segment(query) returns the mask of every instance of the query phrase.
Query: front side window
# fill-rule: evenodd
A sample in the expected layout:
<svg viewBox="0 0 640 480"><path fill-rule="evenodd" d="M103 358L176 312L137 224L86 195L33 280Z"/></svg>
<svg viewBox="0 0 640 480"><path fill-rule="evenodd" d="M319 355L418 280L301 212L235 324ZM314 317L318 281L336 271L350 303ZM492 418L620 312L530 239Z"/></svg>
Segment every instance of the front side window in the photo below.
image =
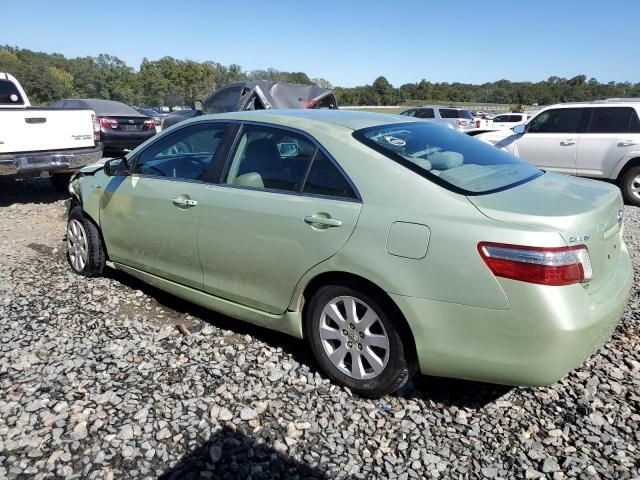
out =
<svg viewBox="0 0 640 480"><path fill-rule="evenodd" d="M522 119L522 115L510 115L508 121L512 123L517 123L522 122L523 118Z"/></svg>
<svg viewBox="0 0 640 480"><path fill-rule="evenodd" d="M497 123L508 122L509 120L509 116L507 115L500 115L496 117L495 117L493 121Z"/></svg>
<svg viewBox="0 0 640 480"><path fill-rule="evenodd" d="M470 112L471 111L460 109L446 108L442 108L439 110L441 118L452 119L458 119L456 118L472 120L473 118Z"/></svg>
<svg viewBox="0 0 640 480"><path fill-rule="evenodd" d="M0 80L0 104L11 105L23 105L24 101L22 97L15 84L8 80Z"/></svg>
<svg viewBox="0 0 640 480"><path fill-rule="evenodd" d="M640 133L640 119L636 110L634 108L631 118L629 126L629 133Z"/></svg>
<svg viewBox="0 0 640 480"><path fill-rule="evenodd" d="M407 110L400 113L400 115L409 116L413 117L415 115L416 111L417 110L413 109L411 110Z"/></svg>
<svg viewBox="0 0 640 480"><path fill-rule="evenodd" d="M533 179L543 174L540 170L505 152L481 141L430 122L387 125L372 127L356 131L354 137L370 147L424 177L446 188L467 195L484 194L506 189Z"/></svg>
<svg viewBox="0 0 640 480"><path fill-rule="evenodd" d="M635 111L635 109L628 107L598 107L593 109L591 120L588 131L588 133L628 133L630 122Z"/></svg>
<svg viewBox="0 0 640 480"><path fill-rule="evenodd" d="M244 86L235 86L224 89L205 101L203 107L205 112L210 114L219 113L231 112L236 110Z"/></svg>
<svg viewBox="0 0 640 480"><path fill-rule="evenodd" d="M546 110L535 117L529 124L527 133L575 133L580 131L584 116L587 109L579 108L563 108L559 109Z"/></svg>
<svg viewBox="0 0 640 480"><path fill-rule="evenodd" d="M202 180L206 172L214 160L227 128L227 124L215 123L202 123L188 126L173 133L152 144L137 157L132 173L143 175L188 180Z"/></svg>

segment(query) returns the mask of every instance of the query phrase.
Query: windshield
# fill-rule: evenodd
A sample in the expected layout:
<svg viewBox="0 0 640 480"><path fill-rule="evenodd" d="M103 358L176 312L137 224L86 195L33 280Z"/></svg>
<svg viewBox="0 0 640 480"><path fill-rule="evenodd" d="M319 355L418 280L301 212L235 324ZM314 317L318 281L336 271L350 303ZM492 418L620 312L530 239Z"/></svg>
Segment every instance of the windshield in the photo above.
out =
<svg viewBox="0 0 640 480"><path fill-rule="evenodd" d="M467 195L473 195L491 193L509 188L533 179L542 174L540 170L493 146L468 136L428 121L418 123L400 123L366 128L355 132L354 137L374 149L421 175L451 190Z"/></svg>

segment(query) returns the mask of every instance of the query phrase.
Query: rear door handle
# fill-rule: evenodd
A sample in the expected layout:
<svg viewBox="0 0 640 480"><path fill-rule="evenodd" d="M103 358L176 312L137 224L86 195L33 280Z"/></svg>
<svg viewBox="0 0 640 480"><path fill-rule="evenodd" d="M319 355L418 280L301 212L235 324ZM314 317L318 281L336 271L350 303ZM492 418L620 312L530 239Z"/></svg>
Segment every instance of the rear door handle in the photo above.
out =
<svg viewBox="0 0 640 480"><path fill-rule="evenodd" d="M621 140L618 144L618 146L624 147L628 146L632 146L637 144L638 143L632 140Z"/></svg>
<svg viewBox="0 0 640 480"><path fill-rule="evenodd" d="M567 139L562 141L559 143L563 146L570 146L575 144L576 142L575 140L571 139Z"/></svg>
<svg viewBox="0 0 640 480"><path fill-rule="evenodd" d="M196 206L198 202L195 200L190 199L183 196L175 197L172 201L174 205L181 207L191 207Z"/></svg>
<svg viewBox="0 0 640 480"><path fill-rule="evenodd" d="M311 226L316 225L324 227L339 227L343 224L340 220L313 215L304 217L304 221Z"/></svg>

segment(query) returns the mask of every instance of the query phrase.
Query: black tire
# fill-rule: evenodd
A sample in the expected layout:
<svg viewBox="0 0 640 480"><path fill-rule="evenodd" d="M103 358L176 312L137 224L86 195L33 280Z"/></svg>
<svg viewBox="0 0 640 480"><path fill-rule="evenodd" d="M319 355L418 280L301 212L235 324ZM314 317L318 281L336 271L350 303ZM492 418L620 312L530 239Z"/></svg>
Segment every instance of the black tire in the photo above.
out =
<svg viewBox="0 0 640 480"><path fill-rule="evenodd" d="M100 233L97 226L85 215L81 206L75 206L69 213L67 228L67 259L73 271L87 277L97 277L102 275L105 267L106 257L105 252ZM75 226L77 231L79 231L79 225L82 227L83 235L86 240L86 259L83 264L75 263L74 260L77 250L74 252L72 233L72 222L78 222ZM76 239L83 236L75 235Z"/></svg>
<svg viewBox="0 0 640 480"><path fill-rule="evenodd" d="M338 285L329 285L320 288L313 296L305 309L305 329L307 338L316 359L323 372L334 381L346 386L353 392L366 397L376 398L391 393L404 385L410 378L414 370L412 361L397 327L393 324L393 309L386 307L386 302L377 300L363 288ZM369 307L376 314L383 329L375 322L378 333L385 333L388 340L388 356L385 364L377 375L371 365L365 358L360 364L361 366L365 361L370 368L368 375L376 375L367 379L357 379L340 368L353 371L354 354L359 357L365 352L355 350L362 345L353 342L349 343L350 335L344 335L345 330L341 330L343 340L322 339L320 335L320 326L332 322L332 329L340 326L323 315L325 307L340 297L344 298L353 297L358 309ZM344 358L340 367L335 365L322 343L332 345L326 348L347 348L349 352ZM354 330L347 330L354 339L358 337L359 327ZM361 333L362 343L366 345L364 333ZM361 321L364 317L357 314ZM350 323L346 328L352 328ZM341 305L338 299L337 306ZM343 319L347 318L343 313Z"/></svg>
<svg viewBox="0 0 640 480"><path fill-rule="evenodd" d="M73 174L67 173L60 174L51 174L50 181L55 190L60 193L64 193L68 194L68 188L70 179Z"/></svg>
<svg viewBox="0 0 640 480"><path fill-rule="evenodd" d="M624 173L620 179L619 184L625 203L634 206L640 206L640 198L635 194L640 195L638 191L634 194L633 190L634 180L640 177L640 166L635 166L630 168ZM640 186L636 181L636 188Z"/></svg>

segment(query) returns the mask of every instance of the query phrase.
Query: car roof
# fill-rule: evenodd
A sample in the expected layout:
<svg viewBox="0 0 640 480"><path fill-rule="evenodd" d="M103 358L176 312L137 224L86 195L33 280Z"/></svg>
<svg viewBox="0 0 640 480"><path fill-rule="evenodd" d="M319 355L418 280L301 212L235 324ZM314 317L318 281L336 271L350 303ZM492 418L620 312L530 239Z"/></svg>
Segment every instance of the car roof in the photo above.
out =
<svg viewBox="0 0 640 480"><path fill-rule="evenodd" d="M134 116L143 116L131 107L121 102L112 100L94 99L70 98L63 100L68 101L77 101L85 103L88 107L92 109L99 115L111 115L115 116L119 115Z"/></svg>
<svg viewBox="0 0 640 480"><path fill-rule="evenodd" d="M222 119L239 120L269 123L296 128L318 128L324 126L331 126L344 129L355 130L375 126L396 123L407 123L416 122L413 118L399 115L334 109L292 109L290 110L257 110L208 115L201 116L191 120L193 122L203 119Z"/></svg>

